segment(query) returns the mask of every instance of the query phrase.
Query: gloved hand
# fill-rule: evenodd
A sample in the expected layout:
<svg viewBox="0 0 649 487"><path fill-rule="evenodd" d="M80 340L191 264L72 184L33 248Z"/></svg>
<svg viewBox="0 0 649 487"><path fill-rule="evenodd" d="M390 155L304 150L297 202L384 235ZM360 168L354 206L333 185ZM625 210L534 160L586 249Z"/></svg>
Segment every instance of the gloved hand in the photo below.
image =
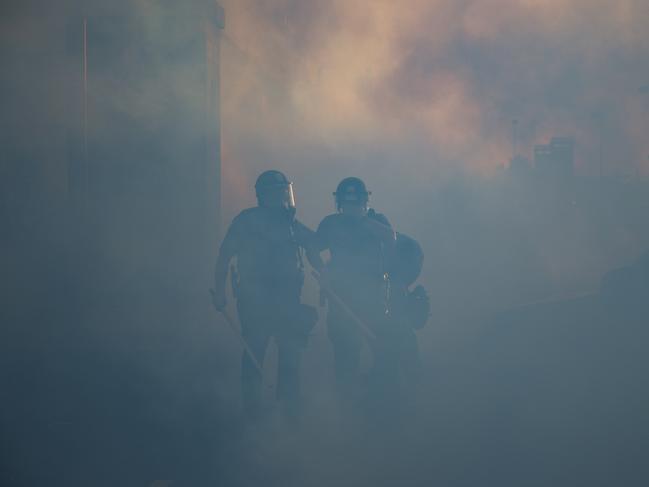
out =
<svg viewBox="0 0 649 487"><path fill-rule="evenodd" d="M210 292L212 299L213 304L216 310L220 312L220 311L224 310L227 304L226 293L225 295L225 290L218 290L210 289Z"/></svg>

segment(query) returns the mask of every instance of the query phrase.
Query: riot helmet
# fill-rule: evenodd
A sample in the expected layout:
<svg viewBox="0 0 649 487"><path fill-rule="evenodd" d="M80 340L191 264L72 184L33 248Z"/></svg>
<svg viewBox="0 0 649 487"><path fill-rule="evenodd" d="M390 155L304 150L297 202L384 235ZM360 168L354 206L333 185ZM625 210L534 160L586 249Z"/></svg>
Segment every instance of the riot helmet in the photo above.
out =
<svg viewBox="0 0 649 487"><path fill-rule="evenodd" d="M258 205L264 207L282 207L290 209L295 207L295 201L292 183L286 177L282 172L275 170L269 170L260 174L255 183L255 188Z"/></svg>
<svg viewBox="0 0 649 487"><path fill-rule="evenodd" d="M360 178L354 177L349 177L342 180L338 185L336 190L333 194L335 198L336 206L337 209L340 213L346 206L353 207L359 207L367 210L370 192L367 189L365 184Z"/></svg>

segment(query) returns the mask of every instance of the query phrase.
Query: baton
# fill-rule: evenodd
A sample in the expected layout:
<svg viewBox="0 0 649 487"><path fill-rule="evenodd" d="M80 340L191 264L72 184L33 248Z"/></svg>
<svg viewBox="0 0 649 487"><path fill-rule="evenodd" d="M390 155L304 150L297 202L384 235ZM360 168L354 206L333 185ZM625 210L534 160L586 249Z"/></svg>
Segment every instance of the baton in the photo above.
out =
<svg viewBox="0 0 649 487"><path fill-rule="evenodd" d="M233 319L225 309L221 309L217 311L219 311L224 317L226 321L232 330L239 340L245 351L253 363L259 374L263 376L263 370L252 350L244 338L239 332L235 324Z"/></svg>
<svg viewBox="0 0 649 487"><path fill-rule="evenodd" d="M347 315L351 318L354 323L366 336L366 337L372 341L376 341L376 336L372 331L350 308L331 288L329 285L322 280L320 275L316 271L312 271L312 274L318 282L320 286Z"/></svg>
<svg viewBox="0 0 649 487"><path fill-rule="evenodd" d="M259 374L263 376L263 370L256 357L252 351L248 344L242 335L238 332L236 327L232 318L225 309L220 310L221 313L230 326L233 331L238 338L245 351L253 363Z"/></svg>

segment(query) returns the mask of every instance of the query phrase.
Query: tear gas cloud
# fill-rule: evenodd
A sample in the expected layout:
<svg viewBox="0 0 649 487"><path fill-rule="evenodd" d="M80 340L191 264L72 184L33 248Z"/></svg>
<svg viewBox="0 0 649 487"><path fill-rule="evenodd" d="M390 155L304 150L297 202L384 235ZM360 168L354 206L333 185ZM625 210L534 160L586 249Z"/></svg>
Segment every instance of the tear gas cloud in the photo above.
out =
<svg viewBox="0 0 649 487"><path fill-rule="evenodd" d="M68 1L56 5L37 1L9 2L0 21L4 75L0 81L3 109L2 215L7 235L2 248L8 259L1 315L9 349L0 365L7 405L0 413L1 472L14 484L149 485L157 479L174 479L173 485L468 485L517 485L636 484L646 448L645 328L647 312L633 296L634 267L610 274L611 269L630 264L648 249L649 60L648 5L644 0L343 1L223 0L226 20L220 39L223 224L254 201L253 183L261 170L280 168L295 182L299 218L312 227L333 210L332 192L343 176L361 176L373 192L371 202L398 229L420 241L426 256L421 280L430 293L433 317L418 336L424 364L412 415L399 433L373 436L339 420L333 395L332 353L322 318L304 354L303 381L309 408L299 435L274 426L248 435L239 415L239 344L209 304L217 242L211 196L203 197L211 174L193 164L206 139L204 24L194 22L206 3L196 0L179 3L164 0ZM80 51L69 50L66 25L86 15L90 19L88 91L91 196L80 209L71 196L66 142L79 136ZM531 159L533 146L563 135L576 139L576 179L568 192L511 170L512 121L517 119L516 152ZM303 298L316 305L318 286L307 278ZM122 38L114 25L138 26ZM267 373L277 359L270 350Z"/></svg>
<svg viewBox="0 0 649 487"><path fill-rule="evenodd" d="M522 209L516 195L504 193L493 180L512 157L512 120L517 120L515 152L533 160L533 145L546 143L557 134L576 138L576 174L582 181L600 174L620 178L646 174L648 149L646 133L649 122L649 100L641 88L649 77L649 37L642 25L648 9L642 0L614 4L596 1L546 2L503 1L493 2L416 1L402 2L273 2L244 0L223 3L227 20L222 43L224 175L225 219L253 200L250 189L258 172L271 166L284 170L296 183L300 216L313 227L332 207L331 193L338 181L349 174L364 177L374 191L372 204L392 218L398 229L422 239L427 249L438 248L449 234L445 222L462 218L451 201L462 200L466 210L498 235L493 241L482 240L485 251L465 249L478 260L495 260L491 250L506 256L507 240L517 240L515 229L524 227L531 259L552 282L571 283L572 293L595 289L603 272L641 253L648 242L636 231L616 230L625 243L591 239L597 210L579 208L576 227L573 223L544 231ZM566 229L575 230L569 246L552 238ZM428 275L438 270L430 258L427 264ZM459 256L441 261L467 261ZM506 222L495 231L497 219Z"/></svg>
<svg viewBox="0 0 649 487"><path fill-rule="evenodd" d="M223 47L223 107L226 156L238 154L239 147L252 139L265 150L255 158L245 152L253 176L257 168L295 158L293 172L331 172L341 167L388 173L411 186L425 185L444 168L488 172L507 162L511 155L510 120L519 119L519 149L530 158L533 145L548 142L552 135L565 134L577 137L579 171L595 172L600 131L604 132L604 150L612 172L646 171L648 147L646 141L647 101L638 90L649 76L646 53L649 48L649 38L643 26L647 13L646 2L631 0L614 3L599 1L472 1L344 2L240 1L224 2L228 18ZM340 166L316 165L308 154L322 154ZM355 161L365 158L367 164L354 168Z"/></svg>

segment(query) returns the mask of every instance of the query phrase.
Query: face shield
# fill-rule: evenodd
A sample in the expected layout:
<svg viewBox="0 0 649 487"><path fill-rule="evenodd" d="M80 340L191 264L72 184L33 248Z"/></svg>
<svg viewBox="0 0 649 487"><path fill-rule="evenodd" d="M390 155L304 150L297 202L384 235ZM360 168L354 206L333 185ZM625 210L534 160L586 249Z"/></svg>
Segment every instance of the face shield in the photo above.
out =
<svg viewBox="0 0 649 487"><path fill-rule="evenodd" d="M292 182L287 184L269 186L263 189L263 191L260 195L260 202L263 206L270 207L283 207L288 209L295 208L295 199Z"/></svg>
<svg viewBox="0 0 649 487"><path fill-rule="evenodd" d="M285 191L285 201L289 208L295 208L296 206L294 192L292 183L289 183L288 186Z"/></svg>

